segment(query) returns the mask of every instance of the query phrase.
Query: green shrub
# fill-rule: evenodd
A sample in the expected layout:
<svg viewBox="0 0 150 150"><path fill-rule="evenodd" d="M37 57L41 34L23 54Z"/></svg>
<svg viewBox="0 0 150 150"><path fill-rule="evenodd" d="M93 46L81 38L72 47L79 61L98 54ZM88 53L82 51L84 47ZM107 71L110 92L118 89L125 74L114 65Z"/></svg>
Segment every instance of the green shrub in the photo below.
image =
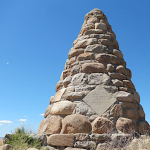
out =
<svg viewBox="0 0 150 150"><path fill-rule="evenodd" d="M28 148L36 148L40 149L41 147L41 142L38 140L31 137L29 136L31 135L27 134L24 127L19 128L15 129L15 132L10 135L10 139L12 140L6 142L7 144L11 144L13 146L13 150L24 150Z"/></svg>

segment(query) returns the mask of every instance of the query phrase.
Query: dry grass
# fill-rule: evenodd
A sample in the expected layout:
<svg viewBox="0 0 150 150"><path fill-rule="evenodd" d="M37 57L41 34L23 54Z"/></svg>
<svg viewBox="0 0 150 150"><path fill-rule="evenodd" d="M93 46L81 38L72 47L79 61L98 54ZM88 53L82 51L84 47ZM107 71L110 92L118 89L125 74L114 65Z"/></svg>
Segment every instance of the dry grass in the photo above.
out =
<svg viewBox="0 0 150 150"><path fill-rule="evenodd" d="M1 138L0 140L0 146L4 145L3 144L3 140Z"/></svg>

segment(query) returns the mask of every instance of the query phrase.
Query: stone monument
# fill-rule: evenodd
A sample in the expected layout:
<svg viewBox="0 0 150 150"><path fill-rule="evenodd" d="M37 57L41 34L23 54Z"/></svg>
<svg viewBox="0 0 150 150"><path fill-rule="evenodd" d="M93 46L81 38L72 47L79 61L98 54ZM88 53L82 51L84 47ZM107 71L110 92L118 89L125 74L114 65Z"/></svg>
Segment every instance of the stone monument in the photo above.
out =
<svg viewBox="0 0 150 150"><path fill-rule="evenodd" d="M56 94L50 98L50 103L44 115L45 119L41 121L38 133L47 135L47 144L51 146L56 147L59 149L63 149L69 150L68 146L76 149L81 148L90 149L94 147L94 149L98 148L98 144L103 141L110 140L110 136L106 136L111 133L128 134L137 132L140 134L144 134L149 129L149 125L147 121L145 121L145 114L141 105L140 104L140 97L131 80L131 73L130 69L126 68L126 63L124 60L122 52L119 50L119 46L114 33L110 25L107 20L107 18L101 10L97 9L94 9L85 15L85 19L80 32L77 38L73 43L73 47L69 51L67 60L59 81L56 86Z"/></svg>

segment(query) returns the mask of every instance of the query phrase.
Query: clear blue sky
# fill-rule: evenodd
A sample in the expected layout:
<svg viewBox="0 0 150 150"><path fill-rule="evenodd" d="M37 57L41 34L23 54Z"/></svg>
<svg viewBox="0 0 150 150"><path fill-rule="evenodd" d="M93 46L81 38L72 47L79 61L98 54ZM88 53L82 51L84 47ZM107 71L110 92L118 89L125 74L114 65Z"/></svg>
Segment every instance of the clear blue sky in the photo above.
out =
<svg viewBox="0 0 150 150"><path fill-rule="evenodd" d="M150 79L150 28L150 0L140 0L77 0L73 1L69 0L1 0L0 5L0 74L0 137L20 126L24 123L29 129L30 127L35 131L37 131L40 123L44 117L40 114L44 114L46 109L49 104L49 98L55 94L55 86L58 82L66 60L68 52L72 46L73 41L76 39L83 23L85 14L95 8L99 8L105 13L112 28L115 33L120 46L120 50L123 52L125 61L127 62L127 66L132 72L132 80L141 97L141 102L146 114L146 119L150 124Z"/></svg>

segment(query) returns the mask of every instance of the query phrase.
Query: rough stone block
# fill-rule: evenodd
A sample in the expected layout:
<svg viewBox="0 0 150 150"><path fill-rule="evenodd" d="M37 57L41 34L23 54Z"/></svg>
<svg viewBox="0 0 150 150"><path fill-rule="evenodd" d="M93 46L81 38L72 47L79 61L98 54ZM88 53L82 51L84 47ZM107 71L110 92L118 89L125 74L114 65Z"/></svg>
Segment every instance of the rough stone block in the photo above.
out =
<svg viewBox="0 0 150 150"><path fill-rule="evenodd" d="M91 73L88 77L88 83L91 85L100 85L98 84L108 85L110 82L110 78L107 74L99 73Z"/></svg>
<svg viewBox="0 0 150 150"><path fill-rule="evenodd" d="M85 53L81 54L77 57L78 61L89 60L94 59L94 54L92 53Z"/></svg>
<svg viewBox="0 0 150 150"><path fill-rule="evenodd" d="M76 143L75 141L74 147L80 148L84 148L91 149L92 147L92 149L96 148L96 143L92 141L77 141Z"/></svg>
<svg viewBox="0 0 150 150"><path fill-rule="evenodd" d="M50 136L49 136L47 140L47 144L51 146L55 146L66 147L64 146L73 147L74 145L74 135L70 134L54 134Z"/></svg>
<svg viewBox="0 0 150 150"><path fill-rule="evenodd" d="M95 29L98 29L107 30L107 25L104 23L95 23Z"/></svg>
<svg viewBox="0 0 150 150"><path fill-rule="evenodd" d="M109 141L111 139L111 135L109 134L91 134L90 137L91 140L96 141Z"/></svg>
<svg viewBox="0 0 150 150"><path fill-rule="evenodd" d="M86 63L82 65L82 72L85 73L105 73L106 71L105 66L101 63Z"/></svg>
<svg viewBox="0 0 150 150"><path fill-rule="evenodd" d="M121 80L126 79L126 76L120 73L108 73L110 77L110 78L115 79L120 79Z"/></svg>
<svg viewBox="0 0 150 150"><path fill-rule="evenodd" d="M99 44L92 44L94 45L90 45L86 47L85 52L89 52L98 53L102 53L106 52L106 49L107 47L103 45Z"/></svg>
<svg viewBox="0 0 150 150"><path fill-rule="evenodd" d="M120 91L116 93L116 97L118 101L122 101L131 102L133 101L133 95L127 92L121 91Z"/></svg>
<svg viewBox="0 0 150 150"><path fill-rule="evenodd" d="M80 55L81 54L84 52L84 49L77 49L71 48L68 54L68 58L69 58Z"/></svg>
<svg viewBox="0 0 150 150"><path fill-rule="evenodd" d="M122 59L123 57L123 56L122 52L116 49L113 49L113 54L117 56L118 58Z"/></svg>
<svg viewBox="0 0 150 150"><path fill-rule="evenodd" d="M74 134L76 142L77 141L85 141L89 139L89 134L85 133L76 133L78 134Z"/></svg>

